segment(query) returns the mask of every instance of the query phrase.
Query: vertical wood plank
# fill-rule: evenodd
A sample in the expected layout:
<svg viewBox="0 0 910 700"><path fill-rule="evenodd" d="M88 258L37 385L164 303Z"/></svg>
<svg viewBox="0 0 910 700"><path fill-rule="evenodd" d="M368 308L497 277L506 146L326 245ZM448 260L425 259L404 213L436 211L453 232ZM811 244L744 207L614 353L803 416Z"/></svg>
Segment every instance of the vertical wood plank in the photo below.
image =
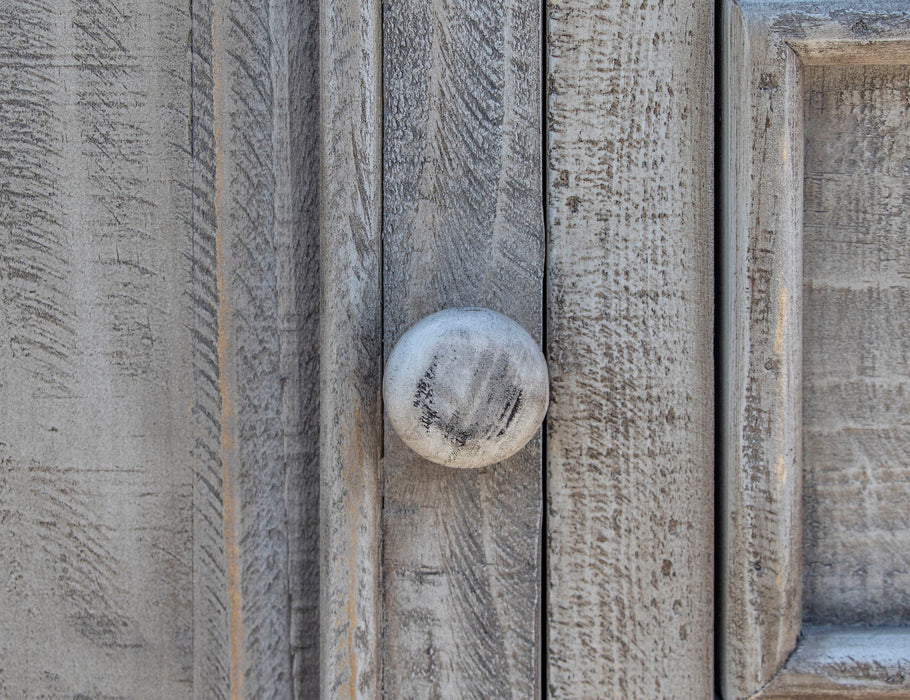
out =
<svg viewBox="0 0 910 700"><path fill-rule="evenodd" d="M321 210L320 253L321 302L320 395L321 642L320 661L322 698L374 698L380 695L379 623L380 619L379 580L381 412L380 396L382 311L381 304L381 28L379 0L322 0L320 7L320 61Z"/></svg>
<svg viewBox="0 0 910 700"><path fill-rule="evenodd" d="M278 276L276 253L288 231L282 225L280 160L289 158L277 126L287 105L276 102L275 75L287 74L281 8L268 2L192 2L6 3L2 25L6 61L0 72L4 185L0 389L0 561L13 575L1 589L0 695L60 697L288 697L292 692L283 426L296 420L281 405L279 311L289 306L286 278Z"/></svg>
<svg viewBox="0 0 910 700"><path fill-rule="evenodd" d="M317 698L319 690L319 474L318 455L319 417L318 365L319 273L319 69L318 3L270 0L270 21L274 47L272 51L274 146L276 154L276 241L279 317L280 380L282 389L282 425L286 463L285 492L288 545L288 582L290 601L290 638L294 698Z"/></svg>
<svg viewBox="0 0 910 700"><path fill-rule="evenodd" d="M285 465L281 415L276 218L276 153L274 143L274 89L271 59L275 43L270 26L269 3L264 0L195 0L193 38L200 50L193 67L194 113L211 126L211 134L203 132L195 154L197 175L203 183L212 176L211 200L195 223L205 265L197 268L204 275L201 284L208 292L215 291L215 338L208 338L217 370L217 446L218 461L211 466L220 472L220 500L213 505L219 515L224 562L222 599L211 611L213 617L223 605L228 643L219 662L227 664L228 683L216 687L230 697L287 697L291 687L290 668L286 513L284 508ZM196 650L198 674L207 652L201 638ZM197 597L208 591L209 582L197 578Z"/></svg>
<svg viewBox="0 0 910 700"><path fill-rule="evenodd" d="M187 415L193 401L190 357L192 319L184 297L190 279L188 202L191 162L186 153L190 79L185 49L189 26L185 3L98 2L94 3L8 1L0 9L0 250L0 630L0 697L190 696L193 682L193 437Z"/></svg>
<svg viewBox="0 0 910 700"><path fill-rule="evenodd" d="M193 343L193 426L195 443L193 548L194 592L193 622L194 638L193 687L219 700L230 697L232 663L228 631L229 601L226 595L226 570L222 494L223 471L221 454L222 406L220 380L223 372L219 359L218 345L221 323L219 308L220 291L215 283L219 265L216 249L214 199L215 183L217 177L214 136L214 119L212 13L210 3L194 2L190 9L192 22L189 37L192 54L190 81L191 94L190 145L192 172L190 191L193 197L190 222L192 239L190 252Z"/></svg>
<svg viewBox="0 0 910 700"><path fill-rule="evenodd" d="M548 564L547 573L548 695L552 697L711 697L712 691L713 558L713 332L712 295L713 10L710 3L646 1L635 5L568 0L548 2L548 237L547 342L552 387L547 446Z"/></svg>
<svg viewBox="0 0 910 700"><path fill-rule="evenodd" d="M426 315L447 307L484 306L509 315L540 340L544 241L541 204L540 9L536 4L393 0L384 5L384 334L386 355L405 329ZM538 689L539 601L539 545L541 514L541 443L535 438L521 453L496 466L475 470L456 470L430 464L406 448L389 425L385 426L383 471L383 694L389 697L531 697Z"/></svg>

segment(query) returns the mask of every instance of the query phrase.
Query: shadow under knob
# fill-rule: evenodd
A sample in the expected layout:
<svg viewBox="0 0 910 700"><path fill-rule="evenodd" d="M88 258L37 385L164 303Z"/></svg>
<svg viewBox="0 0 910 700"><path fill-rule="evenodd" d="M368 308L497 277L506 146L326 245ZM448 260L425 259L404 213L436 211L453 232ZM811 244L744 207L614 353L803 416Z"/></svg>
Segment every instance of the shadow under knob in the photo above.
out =
<svg viewBox="0 0 910 700"><path fill-rule="evenodd" d="M410 448L430 461L450 467L467 468L483 467L503 460L521 449L536 433L546 413L548 402L548 374L545 358L533 339L519 324L498 313L481 308L447 309L428 316L409 329L396 344L387 361L383 383L385 411L394 430Z"/></svg>

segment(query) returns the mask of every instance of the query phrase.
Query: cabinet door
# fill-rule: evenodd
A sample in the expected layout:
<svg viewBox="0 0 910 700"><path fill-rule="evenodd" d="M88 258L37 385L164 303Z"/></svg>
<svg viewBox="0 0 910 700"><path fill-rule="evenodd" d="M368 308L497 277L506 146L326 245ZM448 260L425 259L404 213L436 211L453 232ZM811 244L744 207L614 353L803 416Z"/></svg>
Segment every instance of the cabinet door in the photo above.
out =
<svg viewBox="0 0 910 700"><path fill-rule="evenodd" d="M910 13L902 3L789 3L726 2L722 21L724 49L722 139L722 391L721 623L718 644L724 697L908 697L910 650L910 433L907 421L910 372L910 326L907 309L910 250L907 241L910 182Z"/></svg>
<svg viewBox="0 0 910 700"><path fill-rule="evenodd" d="M713 494L713 5L679 0L609 1L291 0L1 1L0 13L0 503L0 697L339 698L708 697L712 687ZM441 308L478 305L501 311L521 324L545 350L551 371L551 412L543 429L520 453L493 467L461 471L430 464L407 449L384 420L380 388L385 357L410 324Z"/></svg>
<svg viewBox="0 0 910 700"><path fill-rule="evenodd" d="M713 14L709 5L647 3L634 8L605 3L563 2L546 5L390 1L384 4L380 30L374 10L359 2L327 2L323 9L323 174L323 363L323 694L392 697L597 697L707 697L712 687L712 166ZM470 471L439 468L409 451L379 416L379 358L415 320L444 307L484 305L514 317L546 347L553 391L545 436L502 465ZM382 182L378 179L380 57L382 68Z"/></svg>

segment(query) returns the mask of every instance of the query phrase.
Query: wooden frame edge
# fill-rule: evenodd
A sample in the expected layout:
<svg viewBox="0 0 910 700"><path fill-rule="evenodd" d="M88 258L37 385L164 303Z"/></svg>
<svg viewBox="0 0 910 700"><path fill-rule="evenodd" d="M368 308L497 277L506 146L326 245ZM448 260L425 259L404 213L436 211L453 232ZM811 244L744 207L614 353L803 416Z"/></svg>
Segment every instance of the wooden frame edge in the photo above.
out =
<svg viewBox="0 0 910 700"><path fill-rule="evenodd" d="M800 414L801 357L800 351L802 163L801 110L797 108L799 87L791 50L732 1L725 2L723 20L728 52L735 46L741 55L726 57L723 69L724 89L722 207L722 388L721 523L723 548L720 567L723 590L719 641L721 686L725 697L748 697L769 680L793 649L799 627L800 555Z"/></svg>

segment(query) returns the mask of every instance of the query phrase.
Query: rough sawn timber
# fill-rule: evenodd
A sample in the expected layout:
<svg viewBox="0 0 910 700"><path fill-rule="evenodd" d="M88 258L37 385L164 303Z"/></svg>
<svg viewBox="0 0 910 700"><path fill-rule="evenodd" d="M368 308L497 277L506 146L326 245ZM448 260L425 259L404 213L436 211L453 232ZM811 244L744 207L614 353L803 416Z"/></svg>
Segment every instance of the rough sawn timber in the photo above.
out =
<svg viewBox="0 0 910 700"><path fill-rule="evenodd" d="M319 303L320 143L318 2L290 2L286 0L269 0L272 46L273 121L275 160L275 211L282 430L284 435L285 489L288 547L289 641L291 648L293 698L319 697L319 626L320 582L319 535Z"/></svg>
<svg viewBox="0 0 910 700"><path fill-rule="evenodd" d="M803 69L805 145L803 252L803 568L803 624L910 625L910 328L910 246L906 237L910 226L910 171L910 66L805 66Z"/></svg>
<svg viewBox="0 0 910 700"><path fill-rule="evenodd" d="M278 272L277 250L291 248L295 227L279 193L298 166L288 153L288 35L291 16L278 2L23 2L12 0L0 9L3 61L0 71L0 177L3 261L0 276L0 566L5 573L0 588L0 697L288 697L292 694L289 599L290 558L289 545L285 492L288 464L299 465L294 436L304 432L290 387L282 387L281 322L298 313L289 288L308 275L305 270Z"/></svg>
<svg viewBox="0 0 910 700"><path fill-rule="evenodd" d="M548 89L547 210L548 232L547 346L552 388L547 436L547 636L549 697L706 698L713 693L713 352L713 4L647 1L635 4L570 0L548 2Z"/></svg>
<svg viewBox="0 0 910 700"><path fill-rule="evenodd" d="M544 247L541 182L540 55L540 5L514 0L499 3L393 0L384 5L384 346L387 354L404 331L424 316L448 307L483 306L510 316L540 342ZM497 466L463 471L431 464L408 450L387 424L384 434L383 487L383 696L391 698L527 698L538 692L541 477L540 439L535 437L522 451Z"/></svg>
<svg viewBox="0 0 910 700"><path fill-rule="evenodd" d="M722 20L723 64L722 172L720 316L721 334L719 358L721 380L719 454L721 460L719 577L720 581L718 655L723 698L747 698L770 679L793 649L799 629L800 583L800 402L801 361L799 353L801 289L801 235L802 181L801 98L794 82L795 66L788 59L789 48L770 34L764 18L750 23L736 3L724 2Z"/></svg>
<svg viewBox="0 0 910 700"><path fill-rule="evenodd" d="M319 16L321 201L320 228L320 481L320 692L322 698L375 698L380 696L380 495L382 318L381 259L381 24L379 0L321 0Z"/></svg>

